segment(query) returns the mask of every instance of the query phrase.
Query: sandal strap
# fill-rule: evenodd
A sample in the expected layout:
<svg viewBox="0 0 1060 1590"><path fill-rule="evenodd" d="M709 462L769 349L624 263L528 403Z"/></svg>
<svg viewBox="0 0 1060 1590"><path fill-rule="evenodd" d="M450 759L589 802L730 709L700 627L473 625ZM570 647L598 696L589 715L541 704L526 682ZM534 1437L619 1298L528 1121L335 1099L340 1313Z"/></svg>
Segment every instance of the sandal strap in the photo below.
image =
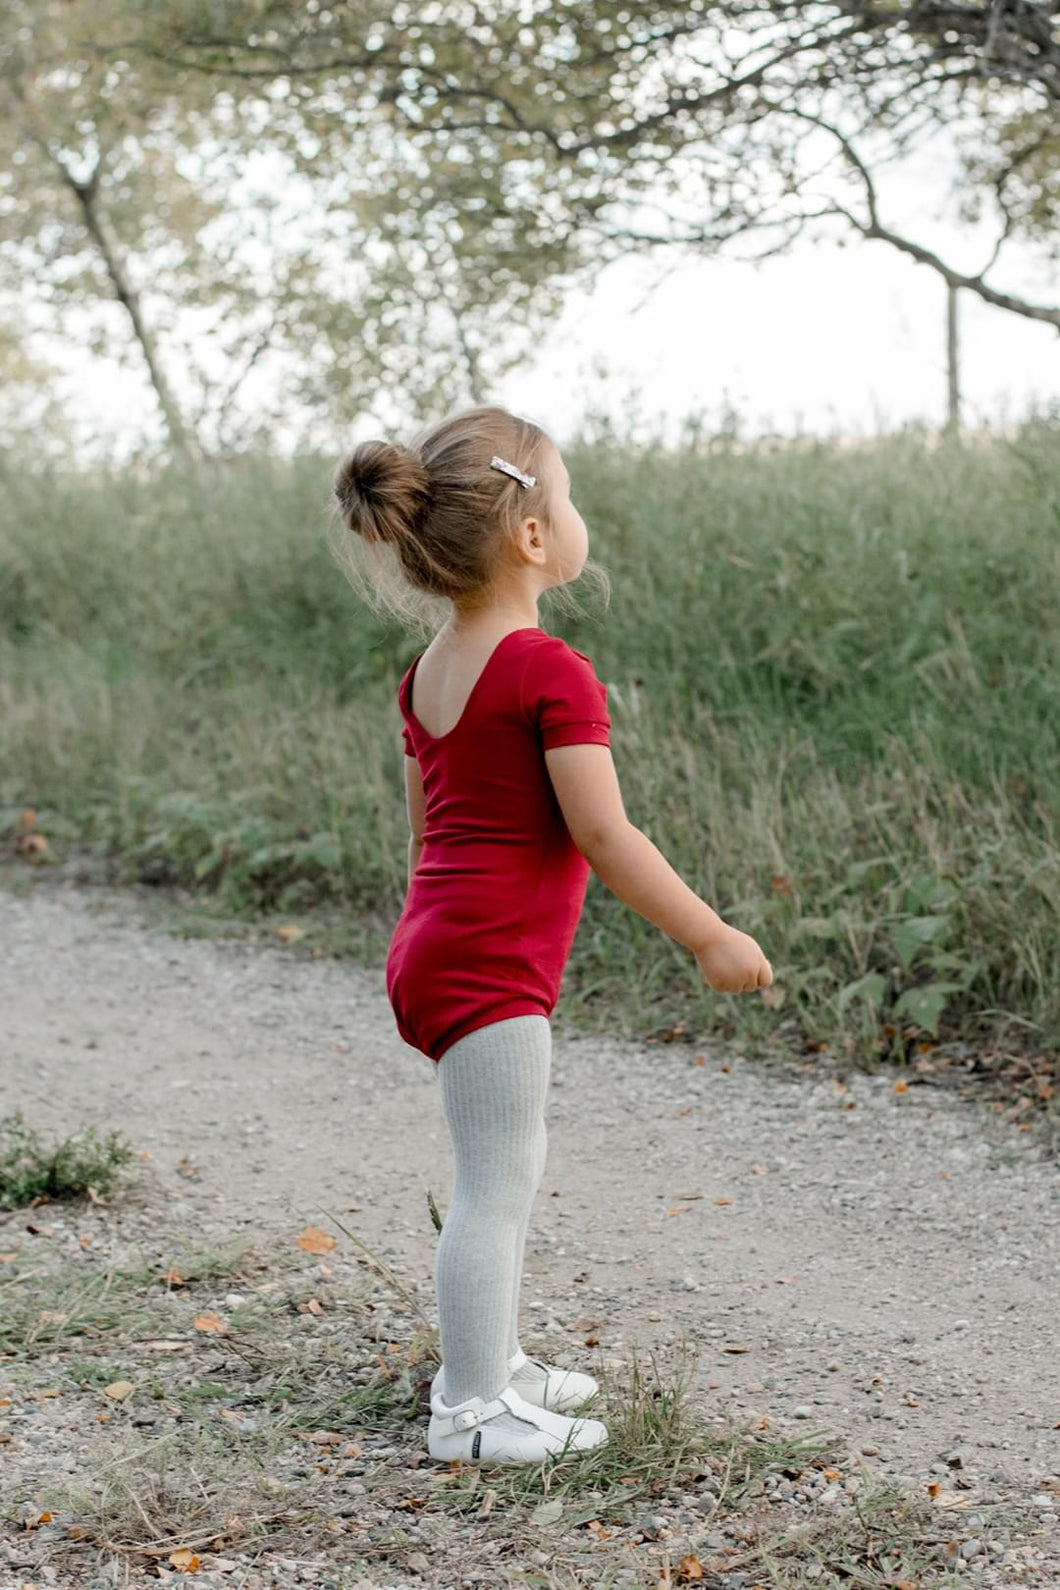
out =
<svg viewBox="0 0 1060 1590"><path fill-rule="evenodd" d="M443 1424L447 1424L451 1430L458 1431L468 1430L505 1411L513 1411L510 1390L506 1387L496 1398L481 1404L479 1408L470 1407L453 1414L442 1416Z"/></svg>

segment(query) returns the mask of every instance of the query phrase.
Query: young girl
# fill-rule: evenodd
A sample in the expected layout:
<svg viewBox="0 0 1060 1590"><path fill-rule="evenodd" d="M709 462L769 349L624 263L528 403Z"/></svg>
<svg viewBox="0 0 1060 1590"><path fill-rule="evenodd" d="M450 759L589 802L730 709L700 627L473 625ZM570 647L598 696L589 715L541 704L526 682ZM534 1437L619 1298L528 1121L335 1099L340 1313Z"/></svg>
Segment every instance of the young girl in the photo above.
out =
<svg viewBox="0 0 1060 1590"><path fill-rule="evenodd" d="M334 488L345 527L362 539L378 578L360 587L372 601L391 585L390 604L405 616L433 611L445 621L399 682L409 827L409 890L389 948L385 982L400 1036L435 1062L454 1153L453 1193L435 1253L442 1364L432 1386L428 1449L436 1460L523 1464L573 1455L608 1441L602 1421L570 1415L599 1389L593 1377L528 1358L518 1340L518 1308L527 1224L546 1161L545 1103L550 1072L552 1015L592 869L620 899L693 952L711 989L749 992L771 984L771 967L753 938L729 926L679 878L652 842L626 817L610 749L607 692L586 655L539 627L537 602L543 591L577 579L587 560L587 528L573 504L565 462L544 430L500 408L482 407L458 414L402 446L373 440L357 445L338 470Z"/></svg>

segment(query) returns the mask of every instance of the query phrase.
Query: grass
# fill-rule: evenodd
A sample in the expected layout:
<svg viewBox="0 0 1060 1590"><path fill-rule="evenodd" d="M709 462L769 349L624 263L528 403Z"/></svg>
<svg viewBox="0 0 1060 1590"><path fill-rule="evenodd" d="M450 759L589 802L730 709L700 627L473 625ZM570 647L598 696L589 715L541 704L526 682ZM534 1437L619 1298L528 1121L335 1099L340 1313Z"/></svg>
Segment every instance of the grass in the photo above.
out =
<svg viewBox="0 0 1060 1590"><path fill-rule="evenodd" d="M134 1148L114 1129L101 1138L97 1129L90 1124L48 1149L37 1132L26 1123L21 1109L0 1120L0 1208L12 1208L42 1199L53 1200L109 1195L121 1182L121 1173L134 1157Z"/></svg>
<svg viewBox="0 0 1060 1590"><path fill-rule="evenodd" d="M768 1000L712 996L689 955L591 880L559 1011L583 1027L636 1037L676 1026L753 1045L826 1047L861 1064L956 1050L1031 1057L1039 1070L1038 1107L1054 1112L1060 1037L1060 959L1055 952L1060 889L1060 632L1053 621L1060 589L1060 430L1055 417L1028 421L1015 436L936 447L912 432L847 449L825 441L742 451L690 434L676 450L606 435L564 449L595 556L612 572L611 610L572 618L542 602L542 622L589 653L609 689L614 755L628 811L695 890L764 945L778 976ZM360 924L355 951L380 958L404 897L407 839L395 686L420 643L363 608L326 551L324 530L331 459L235 461L207 484L168 471L151 476L5 473L0 541L0 824L10 861L26 868L86 852L110 879L191 888L217 909L245 917ZM343 933L321 926L317 941L343 950Z"/></svg>
<svg viewBox="0 0 1060 1590"><path fill-rule="evenodd" d="M684 1341L643 1372L635 1350L627 1367L597 1369L611 1440L574 1463L520 1467L432 1464L426 1457L427 1389L438 1359L435 1332L417 1327L418 1301L360 1239L353 1254L338 1241L325 1260L283 1237L217 1246L194 1244L153 1208L136 1256L98 1204L77 1213L77 1241L38 1235L6 1255L2 1288L4 1407L15 1418L0 1519L72 1582L85 1583L109 1561L124 1575L211 1565L218 1557L255 1562L265 1572L275 1556L313 1561L338 1585L425 1569L406 1566L449 1541L470 1564L495 1559L497 1585L608 1586L632 1566L658 1586L765 1584L772 1590L841 1583L853 1590L877 1590L906 1578L920 1587L957 1585L951 1564L967 1529L1005 1536L1016 1513L994 1504L967 1521L893 1485L847 1455L826 1431L790 1436L770 1430L767 1417L746 1428L727 1416L710 1417L693 1390L695 1360ZM36 1448L19 1444L47 1407L79 1460L71 1477L35 1475ZM858 1480L840 1507L778 1504L768 1493L780 1475L808 1484L823 1472ZM456 1562L444 1549L422 1581L449 1584ZM534 1566L542 1543L550 1549L547 1569ZM669 1519L662 1534L652 1521L660 1511Z"/></svg>

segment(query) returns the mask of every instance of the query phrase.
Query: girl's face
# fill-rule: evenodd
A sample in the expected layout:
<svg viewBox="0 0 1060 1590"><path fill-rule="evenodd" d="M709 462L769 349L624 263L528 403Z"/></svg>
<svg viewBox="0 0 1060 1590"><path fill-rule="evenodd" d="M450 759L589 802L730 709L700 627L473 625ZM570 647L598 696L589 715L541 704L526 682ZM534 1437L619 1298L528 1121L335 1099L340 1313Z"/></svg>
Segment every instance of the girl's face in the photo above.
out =
<svg viewBox="0 0 1060 1590"><path fill-rule="evenodd" d="M559 585L574 580L579 574L588 554L588 533L584 520L571 500L569 473L558 450L550 444L546 466L550 490L551 538L549 568L554 577L551 583Z"/></svg>

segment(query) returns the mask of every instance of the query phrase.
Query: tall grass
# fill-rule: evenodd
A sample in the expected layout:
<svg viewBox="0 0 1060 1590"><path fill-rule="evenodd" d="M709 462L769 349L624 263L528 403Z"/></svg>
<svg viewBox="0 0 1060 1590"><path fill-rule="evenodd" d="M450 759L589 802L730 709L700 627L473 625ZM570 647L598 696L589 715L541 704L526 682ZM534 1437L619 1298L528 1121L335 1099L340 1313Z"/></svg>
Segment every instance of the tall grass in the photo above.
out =
<svg viewBox="0 0 1060 1590"><path fill-rule="evenodd" d="M1040 418L1011 437L936 448L910 433L847 449L825 441L742 451L690 439L675 451L605 435L564 449L595 554L613 573L611 610L570 620L541 605L543 623L589 652L609 688L615 758L628 811L693 887L762 943L778 974L771 1004L710 996L689 955L592 881L561 1005L580 1020L630 1034L675 1022L762 1037L780 1028L873 1054L923 1034L970 1039L1000 1026L1044 1049L1060 1029L1058 778L1060 771L1060 427ZM395 686L418 645L363 609L327 552L324 529L332 460L234 462L215 477L31 474L3 465L0 540L0 807L9 826L31 805L45 834L89 843L119 876L198 884L237 909L300 911L324 900L392 925L404 896L407 842Z"/></svg>

